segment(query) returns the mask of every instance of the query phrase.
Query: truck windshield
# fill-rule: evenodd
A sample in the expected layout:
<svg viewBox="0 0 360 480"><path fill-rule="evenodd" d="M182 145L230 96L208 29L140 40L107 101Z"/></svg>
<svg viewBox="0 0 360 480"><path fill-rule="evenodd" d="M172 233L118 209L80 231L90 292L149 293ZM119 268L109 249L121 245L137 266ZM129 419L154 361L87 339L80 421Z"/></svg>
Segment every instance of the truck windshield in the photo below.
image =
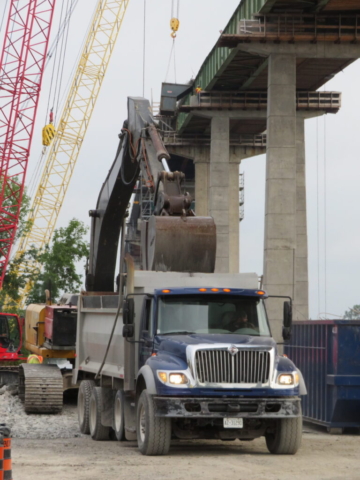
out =
<svg viewBox="0 0 360 480"><path fill-rule="evenodd" d="M157 334L181 334L204 333L213 334L217 333L228 334L238 334L256 336L271 336L266 316L263 300L251 297L199 295L183 296L169 296L159 298L158 307Z"/></svg>

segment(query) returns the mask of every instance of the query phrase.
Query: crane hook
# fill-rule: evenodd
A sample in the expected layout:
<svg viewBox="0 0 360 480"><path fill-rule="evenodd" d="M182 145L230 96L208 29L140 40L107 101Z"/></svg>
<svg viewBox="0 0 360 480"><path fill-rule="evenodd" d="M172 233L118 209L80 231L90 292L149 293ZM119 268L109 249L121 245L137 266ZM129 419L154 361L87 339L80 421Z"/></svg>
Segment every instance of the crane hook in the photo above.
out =
<svg viewBox="0 0 360 480"><path fill-rule="evenodd" d="M178 31L180 24L179 20L177 18L173 17L170 21L170 26L172 31L171 36L174 40L176 37L176 32Z"/></svg>

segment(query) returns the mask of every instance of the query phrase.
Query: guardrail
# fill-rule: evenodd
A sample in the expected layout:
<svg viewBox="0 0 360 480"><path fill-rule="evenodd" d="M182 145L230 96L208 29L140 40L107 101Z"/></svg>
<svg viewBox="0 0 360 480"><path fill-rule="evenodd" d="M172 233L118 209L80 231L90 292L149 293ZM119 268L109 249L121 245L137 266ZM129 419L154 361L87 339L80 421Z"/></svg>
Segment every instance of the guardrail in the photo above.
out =
<svg viewBox="0 0 360 480"><path fill-rule="evenodd" d="M250 40L257 37L277 40L282 41L318 41L348 41L357 42L360 38L360 15L321 15L269 14L267 15L255 15L255 20L240 20L237 31L238 35Z"/></svg>
<svg viewBox="0 0 360 480"><path fill-rule="evenodd" d="M204 91L193 97L190 105L182 105L179 110L188 112L197 109L227 109L232 110L236 109L251 110L263 110L267 108L267 92L250 91L238 92L224 92L218 91L208 92ZM310 92L297 92L296 97L296 106L297 110L325 110L331 114L339 110L341 106L341 92L328 92L312 91Z"/></svg>
<svg viewBox="0 0 360 480"><path fill-rule="evenodd" d="M167 147L172 146L210 146L211 139L209 135L190 135L182 136L175 132L165 132L163 137L164 143ZM261 135L241 134L237 135L231 134L230 139L230 146L240 146L256 148L266 148L266 135Z"/></svg>

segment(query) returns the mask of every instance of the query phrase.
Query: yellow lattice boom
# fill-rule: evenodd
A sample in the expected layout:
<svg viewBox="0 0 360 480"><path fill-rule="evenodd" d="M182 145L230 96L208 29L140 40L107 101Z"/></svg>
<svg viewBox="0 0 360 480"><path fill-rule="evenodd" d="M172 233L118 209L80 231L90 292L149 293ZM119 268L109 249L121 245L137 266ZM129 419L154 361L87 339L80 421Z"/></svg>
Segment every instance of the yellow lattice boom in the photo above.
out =
<svg viewBox="0 0 360 480"><path fill-rule="evenodd" d="M49 149L41 179L32 204L29 219L32 227L21 239L16 255L17 257L33 246L40 250L50 242L62 204L64 200L75 165L96 103L124 16L130 0L99 0L68 96L50 149ZM40 268L34 261L32 266L28 263L19 267L19 275L25 270ZM27 284L22 293L21 304L28 293L31 285Z"/></svg>

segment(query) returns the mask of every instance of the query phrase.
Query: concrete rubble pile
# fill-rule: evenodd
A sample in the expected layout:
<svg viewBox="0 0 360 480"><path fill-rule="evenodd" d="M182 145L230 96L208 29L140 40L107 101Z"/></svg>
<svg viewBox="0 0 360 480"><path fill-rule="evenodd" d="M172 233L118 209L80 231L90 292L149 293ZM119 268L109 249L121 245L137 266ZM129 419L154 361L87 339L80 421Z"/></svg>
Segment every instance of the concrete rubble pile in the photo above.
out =
<svg viewBox="0 0 360 480"><path fill-rule="evenodd" d="M16 388L3 386L0 390L0 415L1 421L11 428L12 432L13 438L42 439L71 438L83 436L79 431L76 406L75 404L66 404L60 414L54 415L27 415L18 396Z"/></svg>

